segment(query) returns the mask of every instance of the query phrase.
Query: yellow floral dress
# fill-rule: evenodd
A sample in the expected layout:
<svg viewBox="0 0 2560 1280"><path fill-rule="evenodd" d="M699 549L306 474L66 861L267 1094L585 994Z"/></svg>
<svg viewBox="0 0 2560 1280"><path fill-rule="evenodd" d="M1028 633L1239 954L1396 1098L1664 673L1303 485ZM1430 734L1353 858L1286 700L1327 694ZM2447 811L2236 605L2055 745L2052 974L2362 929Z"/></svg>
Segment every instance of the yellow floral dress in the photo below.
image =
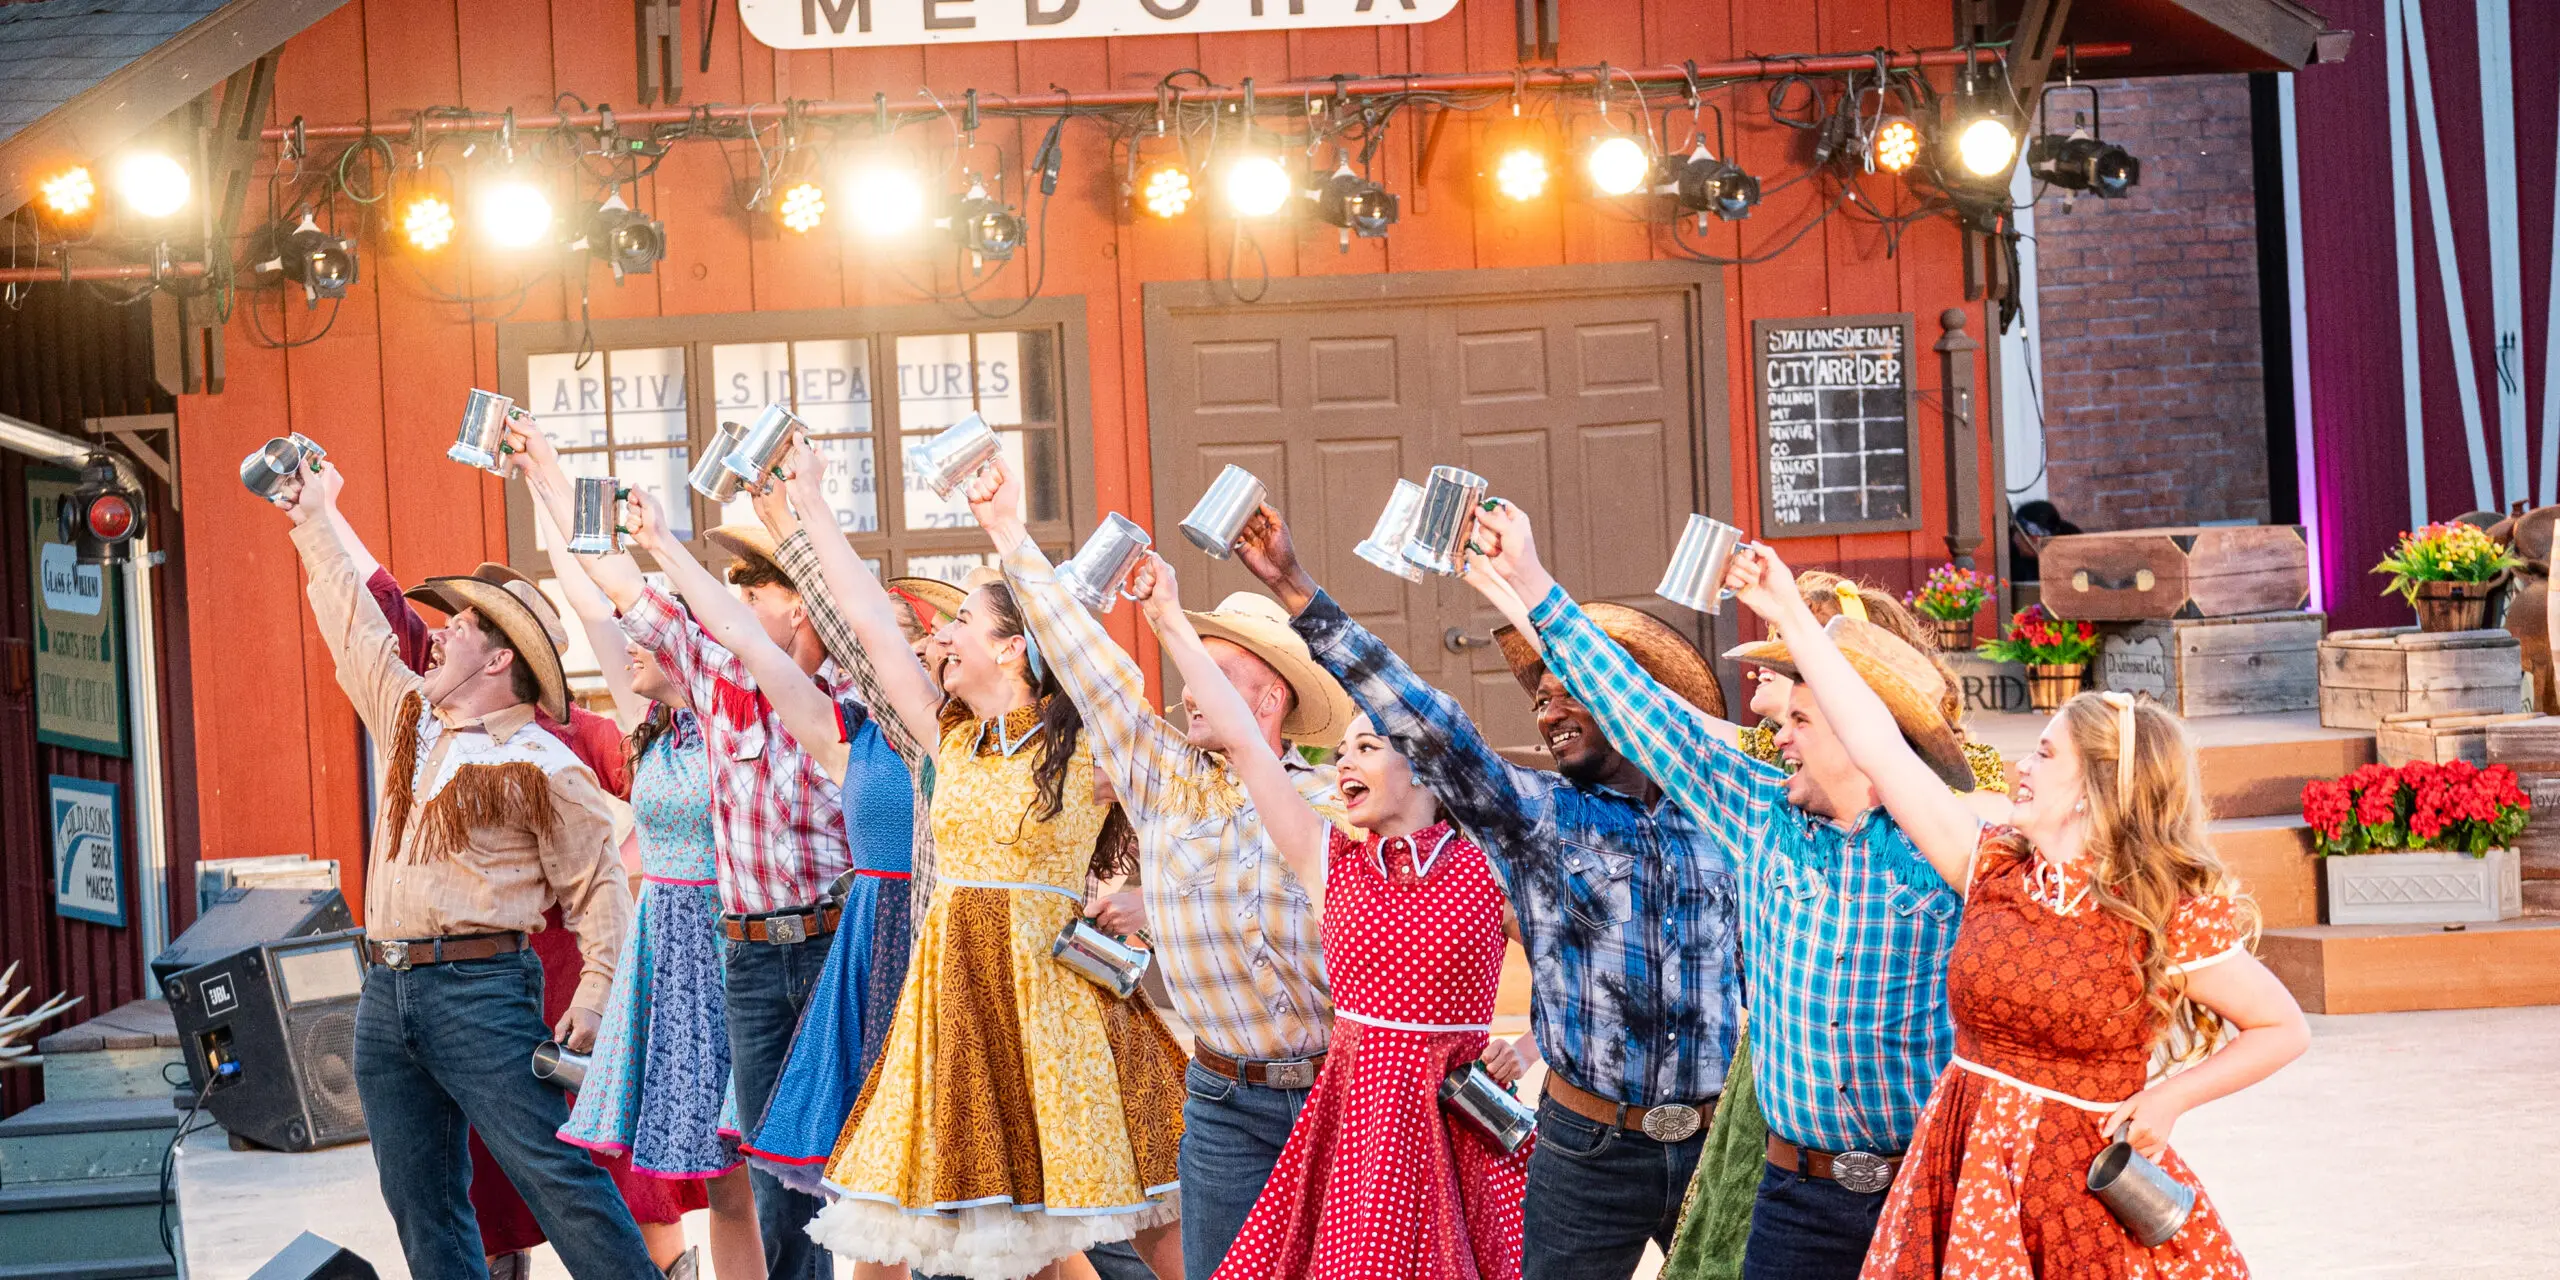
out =
<svg viewBox="0 0 2560 1280"><path fill-rule="evenodd" d="M824 1173L836 1197L809 1226L813 1237L840 1256L979 1280L1017 1280L1064 1256L1178 1219L1177 1174L1185 1055L1141 995L1122 1001L1055 962L1051 944L1082 909L1087 868L1107 810L1095 800L1091 753L1080 744L1064 783L1062 812L1046 822L1034 817L1037 709L1023 708L996 722L946 711L932 809L938 873L888 1036Z"/></svg>

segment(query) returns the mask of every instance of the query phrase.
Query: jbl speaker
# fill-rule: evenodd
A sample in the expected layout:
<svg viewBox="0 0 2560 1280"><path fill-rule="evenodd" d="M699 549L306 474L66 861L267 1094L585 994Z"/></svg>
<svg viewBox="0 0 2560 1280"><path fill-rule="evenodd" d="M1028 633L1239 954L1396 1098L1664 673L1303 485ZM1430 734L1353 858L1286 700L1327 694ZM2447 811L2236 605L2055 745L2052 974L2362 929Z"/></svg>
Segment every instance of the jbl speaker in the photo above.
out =
<svg viewBox="0 0 2560 1280"><path fill-rule="evenodd" d="M250 1280L379 1280L377 1270L364 1259L341 1246L309 1232L304 1232L250 1276Z"/></svg>
<svg viewBox="0 0 2560 1280"><path fill-rule="evenodd" d="M269 1148L296 1152L361 1140L368 1136L357 1094L354 1066L357 1009L364 981L361 929L261 943L168 977L163 985L195 1088L206 1092L204 1106L232 1133Z"/></svg>
<svg viewBox="0 0 2560 1280"><path fill-rule="evenodd" d="M218 892L200 918L149 964L154 982L165 990L169 977L265 942L348 929L353 925L344 897L337 889L234 888Z"/></svg>

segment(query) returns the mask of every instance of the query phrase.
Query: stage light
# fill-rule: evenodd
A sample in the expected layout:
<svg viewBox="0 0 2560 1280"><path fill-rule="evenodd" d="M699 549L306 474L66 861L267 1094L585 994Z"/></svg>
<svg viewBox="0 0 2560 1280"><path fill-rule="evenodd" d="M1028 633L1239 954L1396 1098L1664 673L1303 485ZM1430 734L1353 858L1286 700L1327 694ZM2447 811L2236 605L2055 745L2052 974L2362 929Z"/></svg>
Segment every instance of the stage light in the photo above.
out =
<svg viewBox="0 0 2560 1280"><path fill-rule="evenodd" d="M1260 218L1273 216L1286 204L1294 185L1288 172L1277 159L1267 155L1249 154L1231 161L1225 172L1222 188L1230 212L1239 217Z"/></svg>
<svg viewBox="0 0 2560 1280"><path fill-rule="evenodd" d="M508 168L495 171L481 185L474 198L475 230L496 247L510 249L529 248L541 242L549 233L553 220L553 207L547 194L532 181Z"/></svg>
<svg viewBox="0 0 2560 1280"><path fill-rule="evenodd" d="M1194 189L1189 173L1177 164L1158 164L1147 173L1139 194L1139 205L1147 214L1160 219L1176 218L1186 212L1194 199Z"/></svg>
<svg viewBox="0 0 2560 1280"><path fill-rule="evenodd" d="M401 211L401 227L404 238L411 247L419 251L433 253L449 244L455 231L454 213L450 204L438 196L421 194L408 199Z"/></svg>
<svg viewBox="0 0 2560 1280"><path fill-rule="evenodd" d="M126 156L118 162L115 172L116 188L121 199L139 215L154 219L168 217L186 206L191 194L191 183L187 170L172 158L159 152L138 152Z"/></svg>
<svg viewBox="0 0 2560 1280"><path fill-rule="evenodd" d="M628 207L618 189L589 217L584 235L569 247L583 250L609 264L618 285L628 274L648 274L665 255L664 225Z"/></svg>
<svg viewBox="0 0 2560 1280"><path fill-rule="evenodd" d="M855 229L868 238L887 239L905 235L918 227L925 219L927 198L921 179L912 169L886 160L868 162L847 175L845 202Z"/></svg>
<svg viewBox="0 0 2560 1280"><path fill-rule="evenodd" d="M1615 197L1632 194L1643 188L1652 171L1652 159L1641 142L1622 134L1612 134L1600 139L1591 146L1585 161L1586 173L1594 189L1603 195Z"/></svg>
<svg viewBox="0 0 2560 1280"><path fill-rule="evenodd" d="M1747 217L1759 201L1761 193L1760 181L1729 161L1714 156L1701 145L1678 163L1669 186L1681 207L1702 215L1711 213L1719 219L1730 221Z"/></svg>
<svg viewBox="0 0 2560 1280"><path fill-rule="evenodd" d="M779 202L778 217L782 225L792 232L805 234L819 226L826 211L823 189L815 182L801 181L785 190Z"/></svg>
<svg viewBox="0 0 2560 1280"><path fill-rule="evenodd" d="M1888 172L1899 173L1908 170L1918 158L1922 144L1921 132L1912 120L1900 116L1890 116L1879 122L1870 149L1870 156L1875 166Z"/></svg>
<svg viewBox="0 0 2560 1280"><path fill-rule="evenodd" d="M2044 134L2032 140L2027 154L2030 171L2037 179L2071 191L2090 191L2102 198L2121 198L2140 182L2141 162L2122 147L2105 142L2083 128L2066 135Z"/></svg>
<svg viewBox="0 0 2560 1280"><path fill-rule="evenodd" d="M974 268L989 260L1002 261L1010 259L1023 242L1026 230L1024 222L1016 212L988 195L982 185L973 184L958 203L948 224L956 240L972 255Z"/></svg>
<svg viewBox="0 0 2560 1280"><path fill-rule="evenodd" d="M42 180L39 190L44 210L55 218L68 220L82 217L94 210L96 189L92 173L84 166L75 166Z"/></svg>
<svg viewBox="0 0 2560 1280"><path fill-rule="evenodd" d="M1980 116L1963 125L1956 139L1957 156L1965 170L1976 177L1989 178L1996 177L2009 166L2015 156L2017 143L2014 132L2004 121L1990 116Z"/></svg>
<svg viewBox="0 0 2560 1280"><path fill-rule="evenodd" d="M1524 202L1538 198L1545 193L1549 180L1549 169L1544 151L1524 146L1505 151L1498 160L1494 176L1497 191L1506 199L1516 202Z"/></svg>
<svg viewBox="0 0 2560 1280"><path fill-rule="evenodd" d="M251 268L263 281L299 284L305 293L307 307L315 306L320 298L343 298L358 276L357 246L353 240L337 238L319 228L311 211L305 210L298 223L289 226L280 222L266 231L266 246L271 255Z"/></svg>
<svg viewBox="0 0 2560 1280"><path fill-rule="evenodd" d="M1340 229L1340 247L1347 252L1351 237L1382 238L1399 217L1399 199L1381 184L1362 177L1344 160L1316 189L1306 193L1314 200L1319 217Z"/></svg>

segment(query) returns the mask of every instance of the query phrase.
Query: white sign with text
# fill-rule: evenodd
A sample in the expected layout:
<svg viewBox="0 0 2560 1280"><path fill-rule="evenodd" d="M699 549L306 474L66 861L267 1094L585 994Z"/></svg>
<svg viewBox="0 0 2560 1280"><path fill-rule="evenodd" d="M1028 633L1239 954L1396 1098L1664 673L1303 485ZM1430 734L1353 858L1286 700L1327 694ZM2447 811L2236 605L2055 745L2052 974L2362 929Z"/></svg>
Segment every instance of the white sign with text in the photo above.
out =
<svg viewBox="0 0 2560 1280"><path fill-rule="evenodd" d="M1453 11L1457 0L740 0L740 13L748 31L768 46L785 49L898 46L923 44L1410 25L1438 20Z"/></svg>

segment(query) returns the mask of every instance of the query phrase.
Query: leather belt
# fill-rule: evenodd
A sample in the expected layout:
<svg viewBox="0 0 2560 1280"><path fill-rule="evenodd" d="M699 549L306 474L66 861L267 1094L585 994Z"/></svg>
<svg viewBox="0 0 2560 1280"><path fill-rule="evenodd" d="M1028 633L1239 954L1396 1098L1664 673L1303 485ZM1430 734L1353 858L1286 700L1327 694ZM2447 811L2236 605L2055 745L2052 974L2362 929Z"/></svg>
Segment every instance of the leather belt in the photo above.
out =
<svg viewBox="0 0 2560 1280"><path fill-rule="evenodd" d="M1239 1060L1220 1053L1202 1044L1195 1044L1193 1059L1205 1069L1222 1077L1252 1086L1283 1090L1305 1090L1314 1085L1326 1056L1323 1051L1301 1059L1260 1061Z"/></svg>
<svg viewBox="0 0 2560 1280"><path fill-rule="evenodd" d="M527 948L526 936L521 933L508 932L405 940L368 940L364 946L370 963L398 971L405 971L418 966L490 958L513 953Z"/></svg>
<svg viewBox="0 0 2560 1280"><path fill-rule="evenodd" d="M744 916L724 913L720 922L723 935L730 940L789 945L832 934L840 922L841 908L833 903Z"/></svg>
<svg viewBox="0 0 2560 1280"><path fill-rule="evenodd" d="M1801 1173L1812 1178L1834 1181L1845 1189L1863 1194L1879 1194L1890 1187L1902 1162L1902 1156L1859 1151L1833 1153L1798 1147L1773 1133L1767 1138L1766 1155L1768 1163L1782 1170Z"/></svg>
<svg viewBox="0 0 2560 1280"><path fill-rule="evenodd" d="M1643 1134L1661 1143L1682 1142L1702 1131L1712 1116L1717 1102L1711 1099L1701 1106L1666 1104L1649 1107L1631 1106L1590 1093L1550 1070L1544 1083L1544 1095L1572 1113L1598 1123Z"/></svg>

